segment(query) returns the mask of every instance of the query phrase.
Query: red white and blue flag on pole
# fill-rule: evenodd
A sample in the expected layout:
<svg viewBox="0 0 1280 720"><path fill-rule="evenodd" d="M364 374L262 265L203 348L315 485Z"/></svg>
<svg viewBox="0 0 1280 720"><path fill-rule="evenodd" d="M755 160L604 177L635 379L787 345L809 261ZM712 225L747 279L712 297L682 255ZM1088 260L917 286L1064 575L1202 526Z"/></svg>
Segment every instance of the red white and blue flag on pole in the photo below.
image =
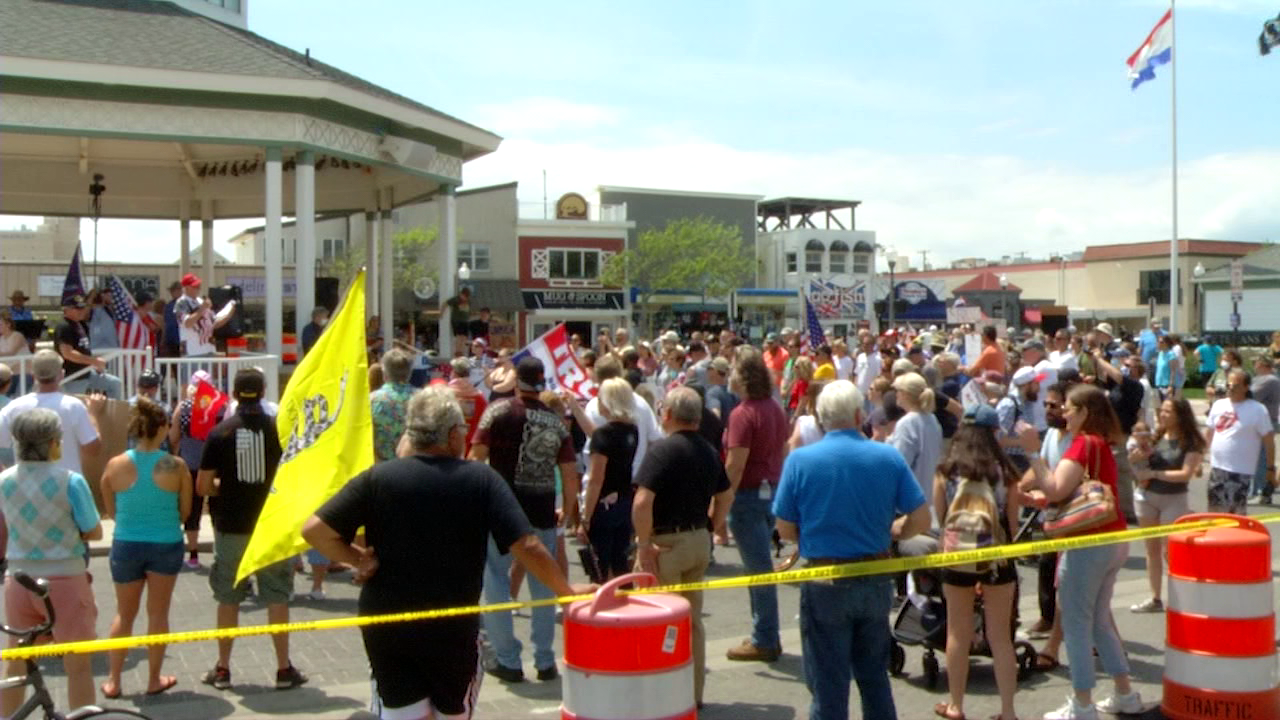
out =
<svg viewBox="0 0 1280 720"><path fill-rule="evenodd" d="M589 399L596 395L596 387L574 353L569 343L565 325L561 323L529 344L513 356L513 363L517 364L525 357L534 357L542 361L547 389L556 390L569 390L582 399Z"/></svg>
<svg viewBox="0 0 1280 720"><path fill-rule="evenodd" d="M806 296L804 300L806 312L806 331L804 335L804 340L802 344L802 351L809 353L821 345L825 342L825 338L823 329L810 299Z"/></svg>
<svg viewBox="0 0 1280 720"><path fill-rule="evenodd" d="M1129 77L1132 82L1131 89L1135 89L1142 83L1155 78L1155 66L1171 63L1173 51L1173 11L1171 7L1159 21L1142 44L1127 60Z"/></svg>
<svg viewBox="0 0 1280 720"><path fill-rule="evenodd" d="M110 302L105 306L108 313L114 321L121 349L144 349L148 347L150 334L137 311L133 297L116 275L106 277L105 291L110 293Z"/></svg>

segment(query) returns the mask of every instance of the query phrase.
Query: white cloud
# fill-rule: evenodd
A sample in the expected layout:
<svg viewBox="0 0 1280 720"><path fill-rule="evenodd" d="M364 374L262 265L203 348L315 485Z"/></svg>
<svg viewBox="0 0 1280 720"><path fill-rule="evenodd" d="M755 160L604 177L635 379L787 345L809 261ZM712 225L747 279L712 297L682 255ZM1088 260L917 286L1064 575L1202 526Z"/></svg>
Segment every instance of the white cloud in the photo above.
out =
<svg viewBox="0 0 1280 720"><path fill-rule="evenodd" d="M1033 257L1085 249L1086 245L1167 239L1171 231L1170 169L1164 165L1119 172L1084 172L1005 155L906 155L853 147L818 153L788 153L742 149L696 140L617 147L582 142L548 143L510 137L498 152L466 166L468 186L519 180L523 198L541 197L541 169L547 168L550 197L572 190L589 194L600 184L758 194L768 196L805 195L859 200L857 227L877 231L880 242L903 251L930 250L935 263L976 254L992 257L1024 251ZM1180 236L1245 241L1280 239L1280 176L1280 151L1270 149L1184 160L1180 168Z"/></svg>
<svg viewBox="0 0 1280 720"><path fill-rule="evenodd" d="M620 111L611 107L548 97L530 97L502 103L479 104L469 115L469 121L503 135L512 135L591 130L595 130L616 125L622 117Z"/></svg>

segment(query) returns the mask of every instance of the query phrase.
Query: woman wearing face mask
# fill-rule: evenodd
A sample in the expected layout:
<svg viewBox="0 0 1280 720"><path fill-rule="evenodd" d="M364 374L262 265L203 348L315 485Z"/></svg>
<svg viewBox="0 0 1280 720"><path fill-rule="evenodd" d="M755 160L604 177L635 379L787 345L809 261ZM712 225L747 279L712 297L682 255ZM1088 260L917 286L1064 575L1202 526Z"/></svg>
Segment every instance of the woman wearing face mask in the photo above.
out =
<svg viewBox="0 0 1280 720"><path fill-rule="evenodd" d="M1241 356L1235 348L1223 351L1218 370L1214 372L1205 385L1205 391L1206 399L1211 406L1215 400L1227 397L1228 374L1235 369L1243 369Z"/></svg>

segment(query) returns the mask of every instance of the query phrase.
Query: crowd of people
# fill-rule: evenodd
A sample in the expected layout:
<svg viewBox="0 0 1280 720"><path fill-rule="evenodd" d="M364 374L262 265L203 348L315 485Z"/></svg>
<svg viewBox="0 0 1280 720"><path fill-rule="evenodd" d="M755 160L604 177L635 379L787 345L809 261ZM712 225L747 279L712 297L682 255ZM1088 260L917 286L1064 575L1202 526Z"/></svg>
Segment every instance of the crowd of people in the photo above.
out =
<svg viewBox="0 0 1280 720"><path fill-rule="evenodd" d="M984 327L980 352L966 355L964 334L859 331L856 337L807 339L787 328L755 345L731 332L679 334L666 329L648 343L621 329L588 347L575 334L572 347L598 390L590 400L556 390L540 360L491 351L483 334L471 334L442 377L420 390L412 381L413 357L399 348L381 355L371 398L375 463L317 511L302 532L312 547L313 599L323 599L323 568L348 565L361 588L361 615L512 601L525 583L535 601L589 589L570 585L567 540L576 538L584 571L597 583L637 570L654 573L663 584L704 579L716 544L734 544L747 574L773 571L775 549L789 542L798 562L814 567L946 550L959 522L985 518L987 543L1012 542L1024 515L1071 497L1085 480L1101 482L1116 500L1115 517L1089 533L1172 522L1188 511L1188 484L1208 458L1208 508L1244 514L1251 491L1268 502L1275 484L1274 442L1280 387L1269 351L1253 360L1253 376L1208 341L1189 355L1210 378L1223 372L1203 431L1181 389L1183 359L1156 325L1136 339L1120 338L1103 322L1089 332L1004 338ZM211 582L218 628L234 627L251 589L274 622L287 622L295 565L291 559L255 572L252 583L234 583L234 573L271 485L281 452L260 372L246 369L235 376L230 404L217 417L196 416L189 400L170 411L143 390L133 401L130 450L109 460L101 484L104 513L116 521L110 560L117 601L111 637L131 634L145 593L148 632L164 632L175 578L185 564L199 566L195 534L207 498L215 536ZM79 460L102 450L96 427L102 396L80 400L60 390L68 359L61 351L41 351L31 363L37 389L0 409L0 449L13 447L13 466L0 474L8 567L52 580L55 606L86 603L91 612L60 614L53 633L58 641L94 638L96 614L85 574L86 542L102 535L99 515ZM382 718L470 717L483 673L506 683L525 682L523 647L509 612L362 629ZM1065 644L1073 691L1053 720L1142 709L1111 610L1111 594L1128 546L1118 544L1041 557L1037 585L1041 616L1026 632L1047 639L1036 666L1053 669ZM851 680L858 685L864 717L897 717L889 676L891 608L909 591L894 577L872 576L803 584L799 622L811 718L847 718ZM1017 572L1010 561L944 570L949 698L932 709L941 718L962 719L978 587L1005 720L1015 718ZM783 652L776 586L749 587L750 635L726 652L731 661L773 663ZM540 604L530 610L533 669L540 682L556 679L556 609ZM706 653L701 594L691 591L695 702L704 701ZM88 661L67 656L69 701L78 707L96 696ZM1152 596L1133 612L1162 610L1162 545L1154 540L1146 547ZM273 635L279 689L308 682L290 660L288 635ZM39 610L21 589L6 581L6 618L19 625ZM222 640L205 684L231 688L231 640ZM178 678L162 674L163 648L152 648L146 693L165 692ZM1112 696L1094 701L1094 653L1116 686ZM120 696L123 654L112 654L102 695ZM13 712L21 691L0 694L0 714ZM1144 355L1149 345L1158 368L1151 384Z"/></svg>

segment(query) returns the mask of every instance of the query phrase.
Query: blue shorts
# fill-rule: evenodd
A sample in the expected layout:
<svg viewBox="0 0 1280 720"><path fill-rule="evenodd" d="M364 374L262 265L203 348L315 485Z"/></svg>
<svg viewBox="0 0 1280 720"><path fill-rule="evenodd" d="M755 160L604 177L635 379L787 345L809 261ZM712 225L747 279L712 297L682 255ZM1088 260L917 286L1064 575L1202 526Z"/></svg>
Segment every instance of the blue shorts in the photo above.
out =
<svg viewBox="0 0 1280 720"><path fill-rule="evenodd" d="M177 575L182 567L184 548L182 540L172 543L162 543L114 540L110 549L109 561L112 578L115 583L122 584L130 583L145 579L148 572L163 575Z"/></svg>

